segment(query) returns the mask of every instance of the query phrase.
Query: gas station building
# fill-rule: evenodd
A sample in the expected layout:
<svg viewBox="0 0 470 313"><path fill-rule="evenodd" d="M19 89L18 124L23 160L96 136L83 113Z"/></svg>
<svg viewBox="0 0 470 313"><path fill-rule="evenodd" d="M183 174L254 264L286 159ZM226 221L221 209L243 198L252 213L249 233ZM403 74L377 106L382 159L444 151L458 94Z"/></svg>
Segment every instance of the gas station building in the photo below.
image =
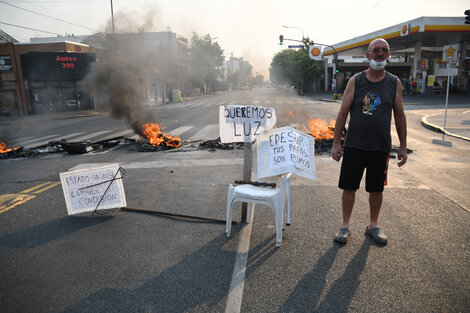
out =
<svg viewBox="0 0 470 313"><path fill-rule="evenodd" d="M414 78L417 83L417 92L423 94L431 94L436 87L446 85L449 73L452 91L457 92L470 92L470 25L465 23L465 17L422 17L376 31L345 41L333 45L338 55L338 64L333 63L334 53L333 48L324 48L323 55L328 61L328 67L325 67L325 90L329 90L333 76L336 72L338 90L344 90L347 82L353 75L368 68L368 61L365 55L371 41L377 38L384 38L390 44L391 55L386 70L399 77L405 89ZM447 62L443 60L443 46L458 44L458 63L450 62L450 70Z"/></svg>

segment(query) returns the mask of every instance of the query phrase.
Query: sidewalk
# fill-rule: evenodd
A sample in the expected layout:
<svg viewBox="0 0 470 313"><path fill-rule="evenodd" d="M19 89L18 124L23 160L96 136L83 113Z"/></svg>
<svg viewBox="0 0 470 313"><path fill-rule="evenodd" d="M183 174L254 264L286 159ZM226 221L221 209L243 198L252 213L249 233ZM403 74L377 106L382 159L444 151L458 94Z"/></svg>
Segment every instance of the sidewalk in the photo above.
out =
<svg viewBox="0 0 470 313"><path fill-rule="evenodd" d="M470 107L466 108L460 109L447 109L447 117L445 114L445 110L438 110L441 112L426 115L422 118L421 123L424 127L434 131L465 140L470 141ZM444 129L444 122L446 126Z"/></svg>
<svg viewBox="0 0 470 313"><path fill-rule="evenodd" d="M34 121L45 121L49 120L70 119L86 117L103 115L109 113L105 112L100 112L93 110L73 110L75 111L52 112L32 114L30 115L22 116L18 114L8 115L0 115L0 125L4 125L20 123L26 123Z"/></svg>

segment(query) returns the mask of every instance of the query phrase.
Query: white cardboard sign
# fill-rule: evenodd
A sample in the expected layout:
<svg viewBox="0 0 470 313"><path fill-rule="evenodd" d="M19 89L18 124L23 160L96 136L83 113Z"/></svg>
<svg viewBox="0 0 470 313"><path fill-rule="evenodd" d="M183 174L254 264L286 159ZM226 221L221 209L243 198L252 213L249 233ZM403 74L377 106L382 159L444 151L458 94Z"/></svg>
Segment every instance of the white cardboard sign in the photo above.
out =
<svg viewBox="0 0 470 313"><path fill-rule="evenodd" d="M276 123L276 118L275 109L267 107L255 106L230 105L231 106L219 106L219 130L221 141L222 143L243 142L251 142L264 131L272 129Z"/></svg>
<svg viewBox="0 0 470 313"><path fill-rule="evenodd" d="M70 215L98 210L126 207L126 200L123 186L121 173L118 164L111 164L105 166L94 168L71 171L60 173L60 177L63 191L66 202L68 214Z"/></svg>
<svg viewBox="0 0 470 313"><path fill-rule="evenodd" d="M287 126L269 131L260 136L257 150L258 164L257 174L259 178L269 177L287 173L293 173L312 180L316 180L316 175L314 159L314 137L310 136L291 127Z"/></svg>

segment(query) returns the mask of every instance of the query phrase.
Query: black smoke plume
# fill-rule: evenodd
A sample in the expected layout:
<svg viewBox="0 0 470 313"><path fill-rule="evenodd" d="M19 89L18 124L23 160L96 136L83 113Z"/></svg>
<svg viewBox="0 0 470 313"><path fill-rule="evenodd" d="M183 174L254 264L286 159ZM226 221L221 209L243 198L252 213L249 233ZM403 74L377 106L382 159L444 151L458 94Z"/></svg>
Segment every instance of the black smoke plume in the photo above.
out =
<svg viewBox="0 0 470 313"><path fill-rule="evenodd" d="M156 123L156 116L146 108L145 101L141 89L142 73L139 72L138 68L130 66L120 62L118 67L114 61L105 63L96 63L88 78L95 89L96 101L96 105L99 110L105 110L110 112L112 117L118 119L125 119L128 125L133 129L136 134L142 135L142 126L147 123Z"/></svg>

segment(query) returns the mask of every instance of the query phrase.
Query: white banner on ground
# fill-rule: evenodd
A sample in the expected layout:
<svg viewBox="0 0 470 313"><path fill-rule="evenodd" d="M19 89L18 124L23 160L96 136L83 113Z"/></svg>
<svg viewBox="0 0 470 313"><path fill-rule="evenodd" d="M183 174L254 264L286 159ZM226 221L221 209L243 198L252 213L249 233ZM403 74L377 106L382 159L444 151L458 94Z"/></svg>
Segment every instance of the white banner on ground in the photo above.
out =
<svg viewBox="0 0 470 313"><path fill-rule="evenodd" d="M276 123L276 118L275 109L267 107L255 106L250 106L232 105L227 107L223 106L219 106L219 132L222 143L243 142L251 142L264 131L272 129Z"/></svg>
<svg viewBox="0 0 470 313"><path fill-rule="evenodd" d="M270 177L287 173L293 173L312 180L316 180L316 173L314 159L314 137L310 136L291 127L287 126L281 128L275 129L261 135L258 142L257 154L258 160L258 167L257 172L258 178Z"/></svg>
<svg viewBox="0 0 470 313"><path fill-rule="evenodd" d="M118 164L111 164L105 166L94 168L71 171L60 173L60 177L63 191L66 202L68 214L70 215L97 210L120 208L126 206L126 199L123 186L121 173Z"/></svg>

